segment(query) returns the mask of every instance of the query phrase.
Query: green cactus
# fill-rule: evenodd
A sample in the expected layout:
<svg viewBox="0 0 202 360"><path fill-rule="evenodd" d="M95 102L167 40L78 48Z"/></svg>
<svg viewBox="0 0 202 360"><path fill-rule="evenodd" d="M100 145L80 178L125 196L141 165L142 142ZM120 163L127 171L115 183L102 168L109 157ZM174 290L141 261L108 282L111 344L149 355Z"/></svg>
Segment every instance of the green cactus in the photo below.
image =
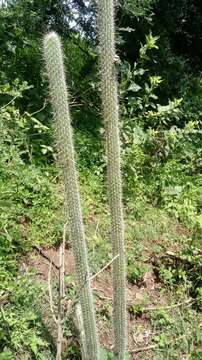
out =
<svg viewBox="0 0 202 360"><path fill-rule="evenodd" d="M87 255L87 250L84 233L84 228L82 218L79 190L75 161L73 139L73 134L70 119L70 115L68 103L68 94L66 85L63 61L63 54L60 39L56 33L52 32L44 37L44 55L50 91L52 105L54 112L56 134L58 149L59 159L62 170L65 190L65 205L66 215L68 219L70 240L73 248L78 283L79 295L81 305L85 337L85 351L87 360L94 360L99 359L99 350L96 326L93 302L92 294L90 284L90 276Z"/></svg>
<svg viewBox="0 0 202 360"><path fill-rule="evenodd" d="M102 110L105 128L106 138L107 161L108 193L111 216L111 237L114 257L119 253L119 257L113 263L113 281L114 303L114 333L115 345L114 350L115 358L121 360L125 359L125 354L127 342L126 322L125 276L125 261L124 238L124 224L123 217L122 194L121 164L120 151L119 126L118 84L116 73L116 65L118 58L116 54L115 45L114 5L112 0L98 0L98 17L99 41L100 59L101 81Z"/></svg>

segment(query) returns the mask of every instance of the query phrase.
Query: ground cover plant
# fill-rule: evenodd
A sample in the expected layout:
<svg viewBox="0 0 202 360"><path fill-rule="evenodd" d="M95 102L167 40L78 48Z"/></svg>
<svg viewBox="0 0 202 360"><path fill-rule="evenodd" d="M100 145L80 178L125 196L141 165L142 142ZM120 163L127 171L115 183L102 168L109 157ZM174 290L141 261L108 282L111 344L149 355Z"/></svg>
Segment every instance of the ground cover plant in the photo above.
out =
<svg viewBox="0 0 202 360"><path fill-rule="evenodd" d="M56 161L57 157L52 125L52 113L48 103L48 89L43 71L41 33L50 29L56 30L62 37L65 56L65 64L71 95L69 100L74 130L76 157L79 176L84 226L87 243L93 296L100 346L100 359L113 359L113 286L112 279L113 255L110 238L110 215L106 183L107 161L104 150L106 131L101 120L99 71L95 22L96 9L90 5L75 1L73 7L68 3L59 2L53 6L45 2L30 2L18 0L3 2L0 6L0 31L3 41L1 56L0 87L0 285L0 359L55 359L57 355L58 325L54 320L61 303L66 315L63 325L62 359L81 359L82 342L79 333L79 325L75 323L74 310L78 301L73 253L67 231L65 254L65 296L62 302L59 295L60 283L59 273L60 265L59 249L64 237L64 212L63 207L64 187ZM128 357L132 359L202 359L202 254L201 241L202 233L201 210L201 72L200 49L196 46L200 33L200 27L190 26L190 20L200 13L200 6L183 1L179 10L174 0L169 5L163 1L147 1L143 6L138 2L125 1L116 8L117 20L116 46L119 55L114 64L119 82L120 118L120 130L122 150L123 197L125 228L125 251L127 267L126 300L128 326ZM181 40L180 47L176 45L173 30ZM165 19L172 20L172 28Z"/></svg>

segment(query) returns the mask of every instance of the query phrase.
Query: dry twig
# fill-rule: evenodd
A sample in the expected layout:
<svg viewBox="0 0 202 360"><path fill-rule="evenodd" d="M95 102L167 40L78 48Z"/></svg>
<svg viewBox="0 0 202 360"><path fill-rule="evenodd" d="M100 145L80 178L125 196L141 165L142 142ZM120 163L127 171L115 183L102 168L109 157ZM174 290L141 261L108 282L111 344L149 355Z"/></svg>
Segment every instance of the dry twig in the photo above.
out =
<svg viewBox="0 0 202 360"><path fill-rule="evenodd" d="M59 253L59 265L60 269L59 270L59 293L58 312L58 316L57 320L58 330L57 347L57 351L56 360L60 360L61 358L62 349L63 335L63 329L64 311L64 307L65 287L64 277L65 267L64 259L65 255L65 246L66 232L66 228L67 224L64 225L63 236L63 240L60 246Z"/></svg>
<svg viewBox="0 0 202 360"><path fill-rule="evenodd" d="M46 98L43 105L39 110L37 110L34 112L29 115L32 116L44 110L46 106Z"/></svg>
<svg viewBox="0 0 202 360"><path fill-rule="evenodd" d="M90 281L94 280L97 276L109 267L119 256L119 254L117 254L114 258L109 261L106 265L95 274L94 275L90 277Z"/></svg>
<svg viewBox="0 0 202 360"><path fill-rule="evenodd" d="M144 347L136 349L131 351L131 353L136 354L140 352L143 352L156 349L156 347L157 349L159 345L158 344L155 344L151 345Z"/></svg>
<svg viewBox="0 0 202 360"><path fill-rule="evenodd" d="M159 348L159 344L153 344L145 347L140 348L130 351L131 354L136 354L140 352L146 352L144 351L154 350L158 348L158 350L163 350ZM186 338L186 335L190 335L189 336L193 335L193 331L194 330L190 331L186 334L183 334L176 338L170 340L170 341L169 345L175 343L177 343L184 338ZM200 323L198 327L201 327L202 325L202 323Z"/></svg>
<svg viewBox="0 0 202 360"><path fill-rule="evenodd" d="M50 265L48 275L48 284L49 298L49 302L50 308L54 322L55 322L57 325L58 321L55 315L53 301L52 292L51 277L52 263L50 263Z"/></svg>
<svg viewBox="0 0 202 360"><path fill-rule="evenodd" d="M186 301L175 304L165 306L149 307L142 308L141 311L142 313L150 311L154 311L167 310L183 306L190 306L197 300L195 300L191 298L187 300ZM132 303L132 302L128 304L128 307L132 306L137 304ZM139 305L138 303L137 305Z"/></svg>
<svg viewBox="0 0 202 360"><path fill-rule="evenodd" d="M58 270L60 270L60 268L57 264L53 262L49 256L37 245L32 245L32 248L35 250L44 258L52 265Z"/></svg>

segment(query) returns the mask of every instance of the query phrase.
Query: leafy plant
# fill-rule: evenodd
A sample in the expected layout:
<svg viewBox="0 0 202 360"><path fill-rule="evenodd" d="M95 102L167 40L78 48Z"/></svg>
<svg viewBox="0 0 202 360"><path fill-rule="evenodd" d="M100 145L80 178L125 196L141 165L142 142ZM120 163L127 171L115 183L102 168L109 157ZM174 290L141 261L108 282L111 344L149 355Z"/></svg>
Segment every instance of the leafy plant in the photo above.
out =
<svg viewBox="0 0 202 360"><path fill-rule="evenodd" d="M139 264L133 261L130 261L127 268L127 277L129 282L133 284L137 284L141 282L147 270L147 268L146 266L142 266L142 264Z"/></svg>

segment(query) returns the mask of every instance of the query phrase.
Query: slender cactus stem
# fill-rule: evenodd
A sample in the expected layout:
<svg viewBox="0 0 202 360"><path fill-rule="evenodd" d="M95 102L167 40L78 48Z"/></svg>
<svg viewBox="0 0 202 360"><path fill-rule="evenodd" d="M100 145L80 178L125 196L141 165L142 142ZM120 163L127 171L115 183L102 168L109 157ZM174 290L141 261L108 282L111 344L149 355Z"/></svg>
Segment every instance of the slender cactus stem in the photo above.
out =
<svg viewBox="0 0 202 360"><path fill-rule="evenodd" d="M123 217L122 194L121 164L120 149L119 126L118 86L116 72L116 64L115 36L114 13L114 7L113 0L98 0L98 18L99 30L101 82L102 110L106 136L107 165L108 189L109 201L111 216L111 238L113 250L113 257L119 254L113 263L113 279L114 313L114 329L115 347L114 349L115 359L121 360L125 359L125 355L127 339L126 324L126 311L125 288L125 261L124 238L124 224Z"/></svg>
<svg viewBox="0 0 202 360"><path fill-rule="evenodd" d="M99 351L96 326L93 302L92 293L90 285L90 276L87 255L87 250L84 233L84 228L82 218L79 190L75 161L73 138L68 101L68 95L65 78L62 48L58 35L53 32L45 36L44 41L44 55L50 91L52 105L54 112L55 123L57 143L60 163L62 169L65 191L65 208L69 226L69 235L74 254L78 285L81 290L80 295L80 300L84 327L85 339L85 347L87 356L87 360L99 360Z"/></svg>

